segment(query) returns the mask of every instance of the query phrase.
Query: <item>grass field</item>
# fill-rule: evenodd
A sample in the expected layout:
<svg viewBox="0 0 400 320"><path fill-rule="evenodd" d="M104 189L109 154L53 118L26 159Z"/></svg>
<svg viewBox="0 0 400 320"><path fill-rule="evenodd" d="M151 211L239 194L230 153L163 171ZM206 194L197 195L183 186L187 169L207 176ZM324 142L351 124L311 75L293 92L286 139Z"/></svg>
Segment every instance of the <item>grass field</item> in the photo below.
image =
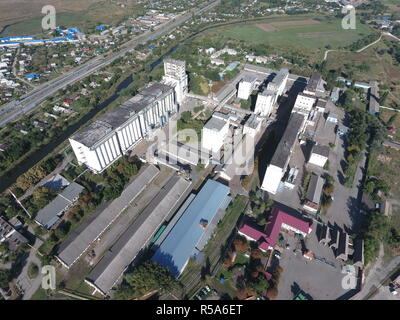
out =
<svg viewBox="0 0 400 320"><path fill-rule="evenodd" d="M256 43L267 43L274 46L280 46L303 47L313 49L323 48L328 45L334 48L345 46L372 32L371 28L365 25L359 23L356 30L343 30L341 24L341 19L329 19L323 18L313 19L308 17L301 20L296 17L282 17L279 21L273 20L270 23L267 18L265 22L258 22L253 24L229 27L223 29L218 31L219 34L226 37Z"/></svg>
<svg viewBox="0 0 400 320"><path fill-rule="evenodd" d="M381 154L387 157L387 161L378 160L376 153L371 157L368 172L369 176L374 176L386 182L391 188L390 197L394 199L400 199L400 182L397 178L400 171L400 152L393 149L385 148L385 151Z"/></svg>
<svg viewBox="0 0 400 320"><path fill-rule="evenodd" d="M93 27L102 24L109 24L114 23L135 12L132 6L133 1L123 0L117 1L120 3L128 3L132 5L128 7L123 8L114 1L108 0L71 0L67 1L55 0L31 0L30 2L19 0L2 0L0 3L0 32L4 26L8 26L1 35L1 36L36 34L42 32L41 25L41 21L44 16L41 12L43 5L54 5L57 13L56 20L56 25L75 26L79 27L84 30L89 27Z"/></svg>
<svg viewBox="0 0 400 320"><path fill-rule="evenodd" d="M340 69L347 74L352 73L351 79L368 82L372 80L378 80L382 83L393 88L385 104L387 106L392 107L400 104L400 88L398 84L400 83L400 67L394 62L393 57L386 52L389 48L386 43L388 41L395 41L385 37L385 40L369 48L361 53L351 52L330 52L327 61L327 69Z"/></svg>

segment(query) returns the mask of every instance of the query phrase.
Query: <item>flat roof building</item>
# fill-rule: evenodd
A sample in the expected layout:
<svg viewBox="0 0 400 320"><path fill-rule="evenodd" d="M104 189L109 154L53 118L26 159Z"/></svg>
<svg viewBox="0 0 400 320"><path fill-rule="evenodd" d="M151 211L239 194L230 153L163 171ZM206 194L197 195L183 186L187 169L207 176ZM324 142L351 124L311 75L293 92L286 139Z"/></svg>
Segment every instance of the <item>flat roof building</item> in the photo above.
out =
<svg viewBox="0 0 400 320"><path fill-rule="evenodd" d="M177 277L182 273L190 258L202 251L208 240L214 231L216 226L224 214L227 207L231 201L229 195L230 191L229 187L213 180L208 180L193 200L156 251L152 259L157 262L169 268L171 274Z"/></svg>
<svg viewBox="0 0 400 320"><path fill-rule="evenodd" d="M269 117L271 114L273 110L275 104L278 98L278 96L276 92L272 90L265 89L265 90L257 95L257 99L254 112L262 116Z"/></svg>
<svg viewBox="0 0 400 320"><path fill-rule="evenodd" d="M287 81L289 77L289 70L285 68L279 71L276 75L271 82L269 82L266 89L274 92L279 96L284 95L287 82Z"/></svg>
<svg viewBox="0 0 400 320"><path fill-rule="evenodd" d="M211 152L216 153L220 151L229 132L229 120L224 120L219 117L215 117L213 116L205 125L202 130L202 148Z"/></svg>
<svg viewBox="0 0 400 320"><path fill-rule="evenodd" d="M150 136L152 131L157 128L162 127L168 123L170 117L177 112L177 105L175 87L162 83L153 83L139 92L138 94L122 104L118 107L104 115L91 124L72 136L69 140L72 148L77 158L79 164L84 164L96 173L100 173L125 153L132 149L142 140Z"/></svg>
<svg viewBox="0 0 400 320"><path fill-rule="evenodd" d="M142 251L150 242L157 231L164 222L170 219L170 217L178 208L191 185L191 182L174 175L167 182L140 215L128 228L108 251L90 273L84 281L104 295L108 295L120 279L125 271Z"/></svg>
<svg viewBox="0 0 400 320"><path fill-rule="evenodd" d="M249 99L250 95L255 88L255 86L257 78L254 76L246 75L240 82L239 84L237 97L240 99L245 100Z"/></svg>
<svg viewBox="0 0 400 320"><path fill-rule="evenodd" d="M324 93L325 91L323 85L322 75L314 71L304 91L304 93L312 95L316 95L318 93Z"/></svg>
<svg viewBox="0 0 400 320"><path fill-rule="evenodd" d="M313 146L311 153L310 158L308 162L319 167L323 168L328 160L330 151L330 148L327 146L319 145L317 144Z"/></svg>
<svg viewBox="0 0 400 320"><path fill-rule="evenodd" d="M305 116L301 114L296 113L292 113L282 139L281 139L268 167L262 184L262 189L273 194L277 192L279 185L288 165L294 146L298 136L302 129L305 121Z"/></svg>
<svg viewBox="0 0 400 320"><path fill-rule="evenodd" d="M9 249L13 251L17 250L20 246L26 243L28 243L28 240L20 233L19 233L11 223L7 221L2 217L0 217L0 243L5 243L7 244Z"/></svg>
<svg viewBox="0 0 400 320"><path fill-rule="evenodd" d="M79 196L84 189L84 187L74 182L72 182L53 200L46 206L37 213L35 220L38 224L46 228L46 229L50 229L56 222L60 220L62 216L71 205L78 200Z"/></svg>
<svg viewBox="0 0 400 320"><path fill-rule="evenodd" d="M87 224L85 224L64 241L58 250L56 257L66 268L70 268L84 253L89 247L93 243L100 237L103 233L127 207L151 182L159 173L159 169L152 165L150 165L140 172L136 178L125 188L121 194L121 196L114 200L99 214Z"/></svg>

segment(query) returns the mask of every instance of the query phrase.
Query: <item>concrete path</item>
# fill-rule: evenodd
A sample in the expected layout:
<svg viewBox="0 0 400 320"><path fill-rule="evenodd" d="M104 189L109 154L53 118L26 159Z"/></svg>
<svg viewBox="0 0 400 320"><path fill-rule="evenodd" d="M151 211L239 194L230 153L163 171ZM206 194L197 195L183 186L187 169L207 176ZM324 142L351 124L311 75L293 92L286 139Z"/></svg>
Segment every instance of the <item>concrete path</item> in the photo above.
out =
<svg viewBox="0 0 400 320"><path fill-rule="evenodd" d="M41 284L42 280L42 276L40 272L42 267L41 261L39 259L36 255L36 251L35 249L39 248L43 242L39 239L37 237L33 247L30 251L30 253L22 270L20 274L16 280L16 284L19 286L23 293L23 300L30 300L34 293L37 291ZM38 276L34 279L30 279L28 275L28 268L31 263L36 264L39 268L39 272Z"/></svg>

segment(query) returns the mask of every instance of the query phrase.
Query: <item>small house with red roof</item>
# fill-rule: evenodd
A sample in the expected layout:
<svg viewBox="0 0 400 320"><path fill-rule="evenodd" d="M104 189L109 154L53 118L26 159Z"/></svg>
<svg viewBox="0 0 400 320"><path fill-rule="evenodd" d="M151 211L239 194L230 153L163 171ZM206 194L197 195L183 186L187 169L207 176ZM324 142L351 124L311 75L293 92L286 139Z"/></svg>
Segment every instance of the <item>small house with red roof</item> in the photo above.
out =
<svg viewBox="0 0 400 320"><path fill-rule="evenodd" d="M267 223L264 230L262 231L248 223L245 223L239 228L238 233L251 241L255 241L258 243L258 247L263 251L272 250L276 245L280 231L283 230L295 233L296 234L300 234L305 237L312 232L313 228L312 223L294 216L275 207L272 210L270 218Z"/></svg>

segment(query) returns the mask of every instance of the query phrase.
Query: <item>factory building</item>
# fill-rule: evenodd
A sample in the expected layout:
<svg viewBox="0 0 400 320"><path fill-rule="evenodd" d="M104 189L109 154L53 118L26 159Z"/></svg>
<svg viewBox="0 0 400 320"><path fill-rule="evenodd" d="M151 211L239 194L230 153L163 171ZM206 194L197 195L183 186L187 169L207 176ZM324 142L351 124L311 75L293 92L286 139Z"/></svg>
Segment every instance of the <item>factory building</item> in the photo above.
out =
<svg viewBox="0 0 400 320"><path fill-rule="evenodd" d="M297 113L292 113L288 124L284 134L275 152L267 169L261 188L266 191L275 195L278 190L281 181L286 171L296 140L304 125L305 119L304 115Z"/></svg>
<svg viewBox="0 0 400 320"><path fill-rule="evenodd" d="M285 68L279 71L276 75L271 82L269 82L266 89L276 93L278 97L284 94L287 83L287 81L289 77L289 70Z"/></svg>
<svg viewBox="0 0 400 320"><path fill-rule="evenodd" d="M303 92L298 94L295 104L293 108L293 112L302 113L300 114L308 115L315 104L317 99L314 95L311 95Z"/></svg>
<svg viewBox="0 0 400 320"><path fill-rule="evenodd" d="M320 201L324 184L325 183L324 179L320 176L314 173L313 173L311 177L306 196L305 201L303 204L304 209L305 209L313 213L317 212L320 206Z"/></svg>
<svg viewBox="0 0 400 320"><path fill-rule="evenodd" d="M170 116L177 112L177 106L176 95L174 87L163 83L155 83L142 90L138 94L122 104L117 108L101 117L90 125L74 135L69 140L72 148L77 158L79 164L84 164L95 173L100 173L125 153L133 148L143 139L149 137L154 129L162 127L168 123Z"/></svg>
<svg viewBox="0 0 400 320"><path fill-rule="evenodd" d="M165 222L171 220L172 216L179 207L190 190L191 182L184 179L174 174L161 189L146 208L142 211L139 217L122 233L120 237L105 254L85 279L85 282L98 292L106 296L118 283L126 269L140 257L149 244L155 233Z"/></svg>
<svg viewBox="0 0 400 320"><path fill-rule="evenodd" d="M273 110L274 104L276 103L278 96L276 92L267 89L262 92L258 94L255 109L255 113L265 117L269 117L271 114Z"/></svg>
<svg viewBox="0 0 400 320"><path fill-rule="evenodd" d="M159 174L159 169L152 165L151 165L142 170L137 176L123 191L120 196L109 203L105 209L91 219L89 223L81 227L67 238L59 247L57 251L56 257L61 264L68 269L85 253L88 248L100 238L105 231L120 215L143 191Z"/></svg>
<svg viewBox="0 0 400 320"><path fill-rule="evenodd" d="M230 188L214 180L208 180L191 202L170 231L163 241L158 247L152 259L168 268L173 276L179 277L187 265L191 257L196 256L201 252L214 232L217 225L224 215L225 211L232 199L229 195Z"/></svg>
<svg viewBox="0 0 400 320"><path fill-rule="evenodd" d="M229 133L229 121L220 118L214 115L205 125L202 130L202 148L209 151L215 153L219 152L223 145L225 140Z"/></svg>
<svg viewBox="0 0 400 320"><path fill-rule="evenodd" d="M177 60L170 59L166 59L164 62L164 72L165 74L163 78L163 83L173 86L175 88L176 100L177 104L181 104L185 97L188 91L188 77L186 73L186 62Z"/></svg>
<svg viewBox="0 0 400 320"><path fill-rule="evenodd" d="M252 76L246 76L240 81L238 89L237 97L240 99L244 100L248 100L253 90L255 89L257 78Z"/></svg>
<svg viewBox="0 0 400 320"><path fill-rule="evenodd" d="M243 127L243 134L251 136L253 139L260 131L262 126L263 120L263 119L258 117L254 114L252 114L247 120L245 123Z"/></svg>
<svg viewBox="0 0 400 320"><path fill-rule="evenodd" d="M268 83L266 88L262 92L258 94L255 109L255 113L266 117L270 116L272 112L274 107L278 100L278 98L284 94L287 83L288 77L289 77L289 73L288 69L281 69L269 83Z"/></svg>
<svg viewBox="0 0 400 320"><path fill-rule="evenodd" d="M314 72L311 77L306 87L303 92L306 94L310 95L314 95L318 97L319 97L325 94L324 83L324 82L320 73Z"/></svg>

